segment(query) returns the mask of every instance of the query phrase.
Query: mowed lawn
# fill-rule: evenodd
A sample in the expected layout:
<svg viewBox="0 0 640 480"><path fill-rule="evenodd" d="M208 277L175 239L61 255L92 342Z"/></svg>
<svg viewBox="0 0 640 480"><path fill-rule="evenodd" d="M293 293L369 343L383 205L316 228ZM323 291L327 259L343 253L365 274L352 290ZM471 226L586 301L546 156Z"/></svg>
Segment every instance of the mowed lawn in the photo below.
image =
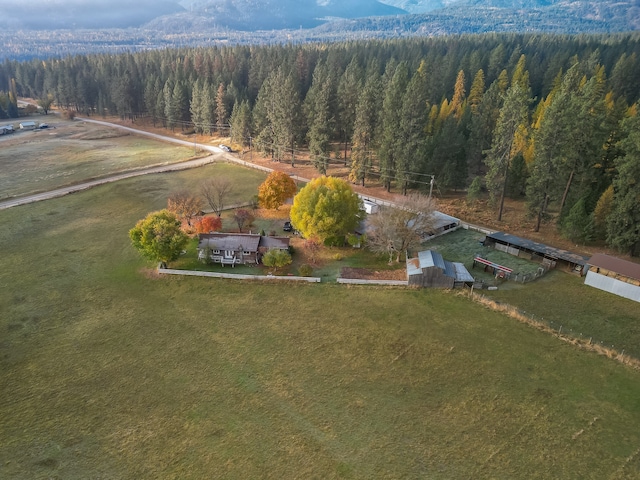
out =
<svg viewBox="0 0 640 480"><path fill-rule="evenodd" d="M6 198L54 189L92 179L139 168L167 163L173 163L191 158L194 153L193 148L172 145L146 138L132 135L116 129L87 123L78 120L74 121L62 120L51 115L32 117L36 122L49 122L49 129L31 131L20 131L1 138L0 145L0 200Z"/></svg>
<svg viewBox="0 0 640 480"><path fill-rule="evenodd" d="M391 288L253 283L196 278L159 278L131 247L126 232L148 212L165 206L167 194L215 174L217 167L131 179L53 200L0 211L0 313L0 479L63 479L342 478L636 479L640 473L640 373L607 359L585 352L448 292ZM258 186L260 178L234 176L248 190Z"/></svg>

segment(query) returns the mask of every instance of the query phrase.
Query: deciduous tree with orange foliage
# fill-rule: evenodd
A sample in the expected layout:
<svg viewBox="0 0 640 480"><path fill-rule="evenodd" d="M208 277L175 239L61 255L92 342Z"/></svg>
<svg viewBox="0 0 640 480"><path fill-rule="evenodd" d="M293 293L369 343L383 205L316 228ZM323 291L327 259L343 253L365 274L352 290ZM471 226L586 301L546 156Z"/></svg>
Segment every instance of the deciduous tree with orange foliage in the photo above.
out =
<svg viewBox="0 0 640 480"><path fill-rule="evenodd" d="M201 218L194 223L195 232L199 234L204 233L209 233L221 230L222 226L222 221L220 217L214 216L207 216Z"/></svg>
<svg viewBox="0 0 640 480"><path fill-rule="evenodd" d="M273 171L259 187L258 193L259 203L261 207L269 209L278 209L289 198L293 197L297 190L294 180L286 173L278 171Z"/></svg>

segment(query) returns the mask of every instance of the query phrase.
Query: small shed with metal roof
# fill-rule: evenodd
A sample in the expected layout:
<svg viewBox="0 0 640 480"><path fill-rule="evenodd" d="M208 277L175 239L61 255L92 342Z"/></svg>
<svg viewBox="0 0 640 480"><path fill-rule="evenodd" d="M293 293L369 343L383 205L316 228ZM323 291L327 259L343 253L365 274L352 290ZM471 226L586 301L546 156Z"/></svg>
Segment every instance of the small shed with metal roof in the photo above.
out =
<svg viewBox="0 0 640 480"><path fill-rule="evenodd" d="M474 279L462 263L452 262L445 260L439 252L431 250L419 252L416 258L407 259L407 274L408 284L416 286L436 288L452 288L469 284L473 284Z"/></svg>
<svg viewBox="0 0 640 480"><path fill-rule="evenodd" d="M640 264L603 254L596 254L588 260L589 268L585 280L585 284L635 301L640 302Z"/></svg>
<svg viewBox="0 0 640 480"><path fill-rule="evenodd" d="M492 246L497 250L540 263L547 269L553 269L560 267L568 271L582 275L585 273L588 257L584 256L565 250L553 247L522 238L503 232L496 232L486 235L484 243L487 246Z"/></svg>

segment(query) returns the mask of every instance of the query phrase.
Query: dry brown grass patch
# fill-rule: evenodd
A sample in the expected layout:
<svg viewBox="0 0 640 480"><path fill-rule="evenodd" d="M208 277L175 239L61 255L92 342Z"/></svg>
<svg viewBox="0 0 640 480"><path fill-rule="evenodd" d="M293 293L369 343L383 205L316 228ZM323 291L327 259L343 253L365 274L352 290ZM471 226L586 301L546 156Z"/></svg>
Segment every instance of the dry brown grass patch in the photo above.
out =
<svg viewBox="0 0 640 480"><path fill-rule="evenodd" d="M148 268L146 267L139 270L142 275L146 278L152 280L157 280L161 278L161 276L156 268Z"/></svg>
<svg viewBox="0 0 640 480"><path fill-rule="evenodd" d="M131 135L130 133L120 130L113 128L106 128L102 129L93 129L89 131L77 133L68 137L77 140L98 140L123 137Z"/></svg>
<svg viewBox="0 0 640 480"><path fill-rule="evenodd" d="M289 205L282 205L278 210L260 208L256 209L254 214L256 218L269 219L269 220L280 219L288 219L291 206Z"/></svg>

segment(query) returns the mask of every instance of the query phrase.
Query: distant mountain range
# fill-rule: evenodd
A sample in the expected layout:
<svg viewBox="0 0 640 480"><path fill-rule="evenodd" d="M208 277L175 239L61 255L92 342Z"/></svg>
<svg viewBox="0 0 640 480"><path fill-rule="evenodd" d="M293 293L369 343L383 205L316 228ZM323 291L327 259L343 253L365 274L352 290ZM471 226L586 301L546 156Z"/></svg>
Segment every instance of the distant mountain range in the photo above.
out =
<svg viewBox="0 0 640 480"><path fill-rule="evenodd" d="M332 18L353 18L407 14L405 10L373 0L210 0L204 1L188 2L188 12L159 19L149 27L163 26L170 29L172 23L197 25L208 24L242 31L311 28L327 22Z"/></svg>
<svg viewBox="0 0 640 480"><path fill-rule="evenodd" d="M392 38L411 35L437 35L496 32L577 34L626 32L640 30L640 0L180 0L38 0L37 2L14 4L0 13L0 58L28 58L94 52L111 52L166 47L237 43L250 44L280 42L332 41L374 38Z"/></svg>
<svg viewBox="0 0 640 480"><path fill-rule="evenodd" d="M491 30L493 16L500 17L500 30L513 24L514 29L528 28L522 22L523 18L535 18L531 28L544 27L545 23L561 22L570 31L574 25L585 24L588 29L593 21L601 26L597 31L606 30L610 24L612 31L640 29L640 0L183 0L179 2L174 0L40 0L36 2L15 4L0 14L0 28L14 30L95 29L136 27L169 32L195 30L225 29L245 31L312 28L338 20L395 16L413 14L412 18L396 19L396 23L431 23L434 18L451 23L440 25L438 30L455 32L456 19L480 19ZM363 30L370 29L371 20L360 21ZM358 30L359 21L349 23L349 30Z"/></svg>

